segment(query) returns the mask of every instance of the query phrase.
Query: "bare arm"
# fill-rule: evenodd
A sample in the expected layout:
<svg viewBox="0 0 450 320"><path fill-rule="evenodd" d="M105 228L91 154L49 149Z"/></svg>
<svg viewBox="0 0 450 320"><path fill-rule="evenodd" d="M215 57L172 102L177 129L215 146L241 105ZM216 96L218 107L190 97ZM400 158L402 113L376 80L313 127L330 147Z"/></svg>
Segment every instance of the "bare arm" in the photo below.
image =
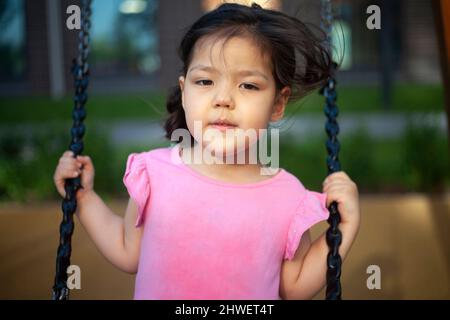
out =
<svg viewBox="0 0 450 320"><path fill-rule="evenodd" d="M301 271L302 265L303 267L304 258L311 246L311 242L310 231L306 230L301 237L299 245L292 260L284 260L281 267L280 288L280 297L285 300L288 299L295 288L297 280Z"/></svg>
<svg viewBox="0 0 450 320"><path fill-rule="evenodd" d="M63 198L66 196L65 187L65 183L66 179L80 176L82 188L76 192L77 206L76 214L89 235L101 253L114 265L125 272L134 273L137 271L139 253L140 251L140 241L142 233L142 228L135 228L135 223L138 212L137 204L133 200L129 200L127 209L124 218L111 211L98 195L94 192L94 183L95 169L92 161L89 156L77 155L75 159L73 151L66 150L60 158L54 174L54 182L57 190Z"/></svg>
<svg viewBox="0 0 450 320"><path fill-rule="evenodd" d="M124 218L114 213L93 190L91 190L78 199L78 204L76 214L85 229L101 253L114 265L123 271L130 273L136 273L139 259L140 243L142 232L142 227L136 229L135 224L137 213L137 205L130 197Z"/></svg>
<svg viewBox="0 0 450 320"><path fill-rule="evenodd" d="M342 242L339 248L339 254L343 263L358 233L360 222L359 198L357 186L344 171L339 171L328 176L323 183L323 192L327 194L326 205L328 208L331 203L336 202L340 216L341 222L338 227L342 234ZM305 242L304 247L298 254L298 261L293 263L298 266L298 277L289 275L292 278L296 279L294 283L290 282L287 287L290 288L286 292L287 299L311 299L326 285L327 257L329 250L326 240L326 233L314 241L308 249L308 241ZM303 252L306 252L303 258Z"/></svg>
<svg viewBox="0 0 450 320"><path fill-rule="evenodd" d="M326 232L312 243L306 254L300 263L300 272L295 283L292 287L292 292L289 292L288 299L311 299L326 285L327 257L329 250L326 240ZM358 231L358 226L342 223L338 226L342 233L342 242L339 248L339 253L343 262L349 251Z"/></svg>

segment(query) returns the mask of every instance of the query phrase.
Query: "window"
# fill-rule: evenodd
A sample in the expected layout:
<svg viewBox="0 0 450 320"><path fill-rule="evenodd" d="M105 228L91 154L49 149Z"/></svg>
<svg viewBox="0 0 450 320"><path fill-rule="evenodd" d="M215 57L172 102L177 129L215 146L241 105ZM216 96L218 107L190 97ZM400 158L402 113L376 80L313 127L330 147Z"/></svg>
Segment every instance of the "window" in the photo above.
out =
<svg viewBox="0 0 450 320"><path fill-rule="evenodd" d="M1 0L0 5L0 82L8 82L20 80L24 78L26 70L25 47L25 29L24 6L24 0Z"/></svg>
<svg viewBox="0 0 450 320"><path fill-rule="evenodd" d="M158 53L158 33L156 19L158 4L157 0L110 0L106 1L93 1L92 10L92 28L91 32L92 42L92 47L91 64L93 72L96 76L113 76L148 75L158 70L160 66L160 61Z"/></svg>

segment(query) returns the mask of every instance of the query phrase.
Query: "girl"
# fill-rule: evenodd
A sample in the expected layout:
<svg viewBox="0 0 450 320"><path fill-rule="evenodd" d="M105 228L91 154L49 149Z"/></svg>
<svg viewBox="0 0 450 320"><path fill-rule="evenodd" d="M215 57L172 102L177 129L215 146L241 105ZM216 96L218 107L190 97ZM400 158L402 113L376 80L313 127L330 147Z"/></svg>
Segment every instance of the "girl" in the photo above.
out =
<svg viewBox="0 0 450 320"><path fill-rule="evenodd" d="M282 119L287 101L294 96L301 96L324 84L329 74L331 60L327 51L309 29L299 21L280 12L263 9L254 3L251 7L235 4L224 4L194 22L181 41L179 53L184 64L178 85L168 98L167 105L169 116L165 124L166 136L178 143L174 146L129 155L123 180L130 197L124 218L114 214L94 191L94 165L88 156L73 157L73 152L65 151L55 171L54 180L58 192L64 197L64 180L81 175L82 188L77 193L78 206L76 215L102 254L114 265L125 272L137 273L134 299L281 299L310 299L324 287L326 279L326 259L328 251L324 234L312 243L309 232L311 226L328 218L327 206L335 200L342 217L340 227L343 237L339 253L345 259L358 230L360 217L357 186L344 172L333 173L324 180L323 193L307 190L298 179L284 169L276 170L272 175L262 174L260 161L251 163L249 155L260 136L246 139L240 145L234 146L235 137L228 135L229 131L257 130L266 129L270 123ZM196 154L205 154L210 151L214 162L192 161ZM180 130L188 132L190 143L172 137ZM243 153L245 162L223 161Z"/></svg>

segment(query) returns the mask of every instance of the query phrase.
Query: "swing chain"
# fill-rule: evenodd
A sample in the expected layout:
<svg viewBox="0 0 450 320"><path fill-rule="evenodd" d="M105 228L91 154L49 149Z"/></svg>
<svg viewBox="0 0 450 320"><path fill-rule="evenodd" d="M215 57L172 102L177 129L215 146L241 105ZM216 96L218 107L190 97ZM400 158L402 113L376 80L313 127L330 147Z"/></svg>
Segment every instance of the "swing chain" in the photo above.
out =
<svg viewBox="0 0 450 320"><path fill-rule="evenodd" d="M338 227L340 222L340 215L335 201L330 204L329 208L330 214L328 219L329 227L326 233L326 241L329 248L329 252L327 256L327 266L326 283L327 281L326 296L326 300L341 300L341 296L342 292L340 280L342 260L339 254L339 247L342 241L342 234ZM340 163L338 157L340 146L337 136L339 132L339 126L337 122L338 110L336 102L337 98L335 74L338 66L334 61L331 64L330 76L327 82L320 92L326 99L324 110L327 119L325 128L328 138L326 142L326 146L328 154L327 159L328 175L341 170ZM322 19L322 27L326 34L326 44L331 55L331 39L332 21L331 0L322 0L322 9L321 13Z"/></svg>
<svg viewBox="0 0 450 320"><path fill-rule="evenodd" d="M83 121L86 116L86 111L84 107L87 101L87 89L89 81L89 66L87 60L89 52L89 36L91 9L91 0L82 0L81 19L81 29L79 33L78 56L73 61L72 70L72 74L74 78L75 93L74 98L74 107L72 115L73 121L73 125L71 129L71 141L69 148L73 153L75 157L83 152L84 146L82 141L85 131L85 127ZM74 228L73 215L77 209L76 194L77 190L82 187L80 177L65 180L65 187L66 195L62 202L63 219L60 225L60 240L57 252L55 281L52 293L52 300L68 300L70 291L67 285L67 269L70 265L71 247L71 239Z"/></svg>
<svg viewBox="0 0 450 320"><path fill-rule="evenodd" d="M321 3L321 27L324 31L326 35L326 40L327 44L331 44L331 36L332 26L333 16L332 11L331 0L322 0Z"/></svg>
<svg viewBox="0 0 450 320"><path fill-rule="evenodd" d="M326 233L326 240L330 250L327 257L327 264L328 268L326 277L327 279L326 300L341 300L341 286L340 281L342 261L339 252L339 247L342 241L342 234L338 227L340 220L340 215L337 208L337 204L334 200L329 207L330 214L328 219L329 227ZM338 108L336 104L337 95L336 90L336 80L331 76L327 83L321 90L321 94L325 96L326 100L324 111L327 117L325 128L328 138L326 142L326 146L328 154L327 159L328 175L341 170L340 163L338 157L340 146L337 136L339 132L339 127L336 119L338 115ZM333 68L336 68L336 64L333 61Z"/></svg>

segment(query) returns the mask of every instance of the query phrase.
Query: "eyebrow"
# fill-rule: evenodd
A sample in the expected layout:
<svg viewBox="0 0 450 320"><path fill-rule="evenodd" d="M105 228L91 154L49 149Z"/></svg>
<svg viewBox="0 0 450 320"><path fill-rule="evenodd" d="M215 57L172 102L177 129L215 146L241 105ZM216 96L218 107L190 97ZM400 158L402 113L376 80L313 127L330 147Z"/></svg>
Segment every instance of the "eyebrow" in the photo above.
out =
<svg viewBox="0 0 450 320"><path fill-rule="evenodd" d="M258 76L262 77L268 81L269 81L269 78L263 73L257 70L241 70L236 73L239 75L247 76L248 75ZM200 65L202 64L192 67L189 71L197 70L196 69L214 73L218 70L210 66Z"/></svg>

